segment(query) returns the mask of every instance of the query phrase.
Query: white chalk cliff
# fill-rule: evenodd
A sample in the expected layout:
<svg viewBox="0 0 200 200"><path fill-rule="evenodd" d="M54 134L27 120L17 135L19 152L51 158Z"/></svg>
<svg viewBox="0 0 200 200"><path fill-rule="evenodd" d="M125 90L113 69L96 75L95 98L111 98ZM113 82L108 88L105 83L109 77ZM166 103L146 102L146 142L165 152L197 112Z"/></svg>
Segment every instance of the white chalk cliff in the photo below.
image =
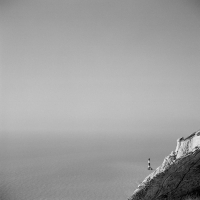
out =
<svg viewBox="0 0 200 200"><path fill-rule="evenodd" d="M174 152L173 150L170 155L165 158L161 166L158 167L155 171L145 178L145 179L138 187L133 194L129 199L130 200L179 200L183 199L186 195L194 193L200 193L200 130L185 138L181 138L177 140L177 146Z"/></svg>

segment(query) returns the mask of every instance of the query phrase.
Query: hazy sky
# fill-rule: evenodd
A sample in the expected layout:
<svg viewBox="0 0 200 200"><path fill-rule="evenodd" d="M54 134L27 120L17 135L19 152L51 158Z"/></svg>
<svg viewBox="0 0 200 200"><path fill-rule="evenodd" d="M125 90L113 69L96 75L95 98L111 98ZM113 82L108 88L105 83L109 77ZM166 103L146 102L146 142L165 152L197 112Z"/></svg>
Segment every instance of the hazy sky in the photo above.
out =
<svg viewBox="0 0 200 200"><path fill-rule="evenodd" d="M5 132L28 133L34 132L95 133L117 133L150 134L157 133L161 134L182 132L182 135L187 135L200 128L200 5L199 0L84 0L0 0L1 44L0 59L1 71L1 130Z"/></svg>

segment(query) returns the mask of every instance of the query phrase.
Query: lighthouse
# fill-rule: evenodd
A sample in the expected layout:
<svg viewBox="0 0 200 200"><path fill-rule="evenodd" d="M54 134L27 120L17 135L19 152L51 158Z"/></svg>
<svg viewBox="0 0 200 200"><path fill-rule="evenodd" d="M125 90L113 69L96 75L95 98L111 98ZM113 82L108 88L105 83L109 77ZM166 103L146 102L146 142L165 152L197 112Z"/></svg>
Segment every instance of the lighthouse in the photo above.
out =
<svg viewBox="0 0 200 200"><path fill-rule="evenodd" d="M148 160L148 168L146 169L150 170L153 170L150 164L150 157Z"/></svg>

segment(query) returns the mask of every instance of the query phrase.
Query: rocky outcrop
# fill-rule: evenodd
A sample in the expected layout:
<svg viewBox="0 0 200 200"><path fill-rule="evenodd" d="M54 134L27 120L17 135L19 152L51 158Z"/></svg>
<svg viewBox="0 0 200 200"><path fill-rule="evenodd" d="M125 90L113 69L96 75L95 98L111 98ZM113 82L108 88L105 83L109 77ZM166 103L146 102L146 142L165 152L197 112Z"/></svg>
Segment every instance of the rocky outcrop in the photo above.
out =
<svg viewBox="0 0 200 200"><path fill-rule="evenodd" d="M185 195L200 191L200 131L197 131L185 139L181 138L177 140L177 146L175 151L172 151L170 155L165 158L161 166L159 167L152 173L147 177L145 179L138 187L133 194L128 200L181 200Z"/></svg>

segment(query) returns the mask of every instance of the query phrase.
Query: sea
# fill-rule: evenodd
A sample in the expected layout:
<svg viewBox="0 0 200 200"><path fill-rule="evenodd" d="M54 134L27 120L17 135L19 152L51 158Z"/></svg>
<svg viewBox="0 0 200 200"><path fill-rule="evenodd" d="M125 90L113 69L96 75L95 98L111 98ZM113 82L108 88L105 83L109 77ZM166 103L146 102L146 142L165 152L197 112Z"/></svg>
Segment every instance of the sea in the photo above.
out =
<svg viewBox="0 0 200 200"><path fill-rule="evenodd" d="M64 134L29 135L11 136L2 138L0 144L0 200L126 200L143 180L148 175L153 171L147 171L147 160L149 156L153 157L152 163L152 167L155 168L160 165L161 160L157 159L153 156L153 152L148 144L143 144L143 140L132 136L114 135L111 136L98 134L90 135L82 134L77 134L76 136Z"/></svg>

